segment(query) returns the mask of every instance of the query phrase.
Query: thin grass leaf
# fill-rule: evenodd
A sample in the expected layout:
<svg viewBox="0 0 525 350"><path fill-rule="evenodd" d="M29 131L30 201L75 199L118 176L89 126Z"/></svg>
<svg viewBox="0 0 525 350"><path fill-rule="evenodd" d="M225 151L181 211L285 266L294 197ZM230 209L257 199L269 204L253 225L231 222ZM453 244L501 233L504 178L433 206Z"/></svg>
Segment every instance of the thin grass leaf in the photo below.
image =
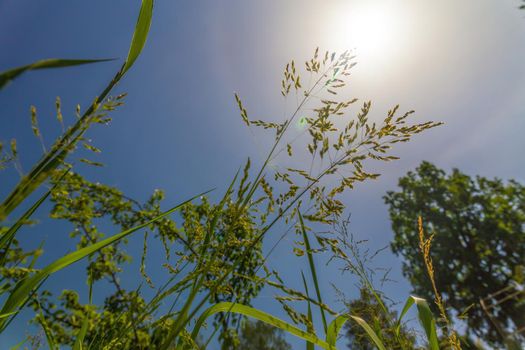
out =
<svg viewBox="0 0 525 350"><path fill-rule="evenodd" d="M28 71L33 70L56 68L61 68L79 65L91 64L94 63L110 61L115 59L55 59L46 59L37 61L31 64L26 65L14 68L6 71L0 72L0 90L6 87L10 82L24 73Z"/></svg>
<svg viewBox="0 0 525 350"><path fill-rule="evenodd" d="M220 312L228 312L240 314L249 317L253 318L271 325L297 337L308 341L317 345L325 349L335 349L324 341L320 339L314 334L302 330L282 320L260 310L243 305L229 302L222 302L214 305L204 311L198 319L191 335L194 340L197 337L201 328L206 320L213 315Z"/></svg>
<svg viewBox="0 0 525 350"><path fill-rule="evenodd" d="M40 323L44 331L48 345L49 349L51 350L60 349L57 345L53 335L42 312L43 311L40 311L40 315L41 317L37 319Z"/></svg>
<svg viewBox="0 0 525 350"><path fill-rule="evenodd" d="M380 339L374 331L368 324L365 320L359 317L355 316L349 316L360 325L367 334L374 344L376 345L379 350L386 350L385 346L384 345Z"/></svg>
<svg viewBox="0 0 525 350"><path fill-rule="evenodd" d="M84 340L87 333L89 322L89 318L88 314L86 314L83 321L82 326L76 337L72 350L81 350L84 348L83 345ZM92 304L93 283L93 279L91 273L90 272L88 280L89 287L88 296L89 304Z"/></svg>
<svg viewBox="0 0 525 350"><path fill-rule="evenodd" d="M415 302L414 298L413 298L410 296L406 301L404 306L400 314L396 323L395 328L396 333L400 333L399 332L401 325L402 320L406 314Z"/></svg>
<svg viewBox="0 0 525 350"><path fill-rule="evenodd" d="M138 230L143 228L180 209L181 207L202 195L210 191L207 191L191 198L187 200L147 222L112 236L104 240L66 255L47 266L15 288L5 303L0 313L3 314L15 311L25 303L32 292L43 280L52 274L68 266L105 247L125 237ZM0 331L4 329L4 319L0 323Z"/></svg>
<svg viewBox="0 0 525 350"><path fill-rule="evenodd" d="M72 350L81 350L85 347L83 347L83 342L87 332L89 323L89 319L87 315L85 315L83 321L82 326L78 334L74 344Z"/></svg>
<svg viewBox="0 0 525 350"><path fill-rule="evenodd" d="M3 314L0 314L0 319L8 317L17 313L17 311L12 312Z"/></svg>
<svg viewBox="0 0 525 350"><path fill-rule="evenodd" d="M345 314L341 315L340 315L333 320L329 325L327 329L326 336L326 342L331 346L335 347L338 335L342 327L349 318L349 316Z"/></svg>
<svg viewBox="0 0 525 350"><path fill-rule="evenodd" d="M122 74L125 74L134 63L140 54L145 44L147 38L151 23L153 13L154 1L152 0L143 0L138 19L136 25L128 55L125 63L122 69Z"/></svg>
<svg viewBox="0 0 525 350"><path fill-rule="evenodd" d="M413 298L417 306L418 312L418 317L425 331L429 345L431 350L439 350L439 343L436 328L436 322L428 304L424 299L412 296L409 298Z"/></svg>
<svg viewBox="0 0 525 350"><path fill-rule="evenodd" d="M312 252L311 247L301 213L298 211L298 215L304 242L305 244L309 266L317 297L319 304L323 304L316 271ZM328 328L327 324L326 317L324 310L321 306L319 306L320 312L322 317L323 325L326 334Z"/></svg>
<svg viewBox="0 0 525 350"><path fill-rule="evenodd" d="M22 215L0 238L0 249L4 250L0 258L0 266L3 266L5 261L5 256L8 250L10 245L21 226L23 226L40 205L47 199L51 192L51 190L49 190Z"/></svg>
<svg viewBox="0 0 525 350"><path fill-rule="evenodd" d="M307 313L308 321L309 321L312 326L313 324L313 319L310 301L307 298ZM304 286L306 295L310 298L308 290L308 288L305 277L303 272L301 270L301 274ZM314 350L314 344L308 341L306 343L306 350ZM310 325L307 329L309 332L313 333L314 331Z"/></svg>
<svg viewBox="0 0 525 350"><path fill-rule="evenodd" d="M27 338L23 340L17 344L10 348L10 350L17 350L21 348L28 340L28 338Z"/></svg>
<svg viewBox="0 0 525 350"><path fill-rule="evenodd" d="M396 334L399 334L401 323L403 318L411 307L416 304L418 311L418 317L423 328L424 328L429 345L432 350L439 350L439 345L436 328L436 322L428 304L424 299L413 296L410 296L407 300L402 310L396 323L395 330Z"/></svg>
<svg viewBox="0 0 525 350"><path fill-rule="evenodd" d="M14 225L9 228L0 238L0 249L4 250L0 257L0 266L4 266L5 262L6 255L13 240L17 232L20 228L32 215L36 210L48 197L57 185L55 185L50 189L38 200L16 221ZM67 170L60 176L58 183L66 174L68 170Z"/></svg>

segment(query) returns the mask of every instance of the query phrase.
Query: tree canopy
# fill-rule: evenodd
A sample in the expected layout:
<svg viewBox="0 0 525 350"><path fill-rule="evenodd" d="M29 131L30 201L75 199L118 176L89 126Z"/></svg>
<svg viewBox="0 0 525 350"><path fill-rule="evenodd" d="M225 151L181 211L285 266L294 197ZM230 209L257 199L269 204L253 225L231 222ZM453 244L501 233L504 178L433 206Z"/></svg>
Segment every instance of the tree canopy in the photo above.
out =
<svg viewBox="0 0 525 350"><path fill-rule="evenodd" d="M493 346L503 345L505 333L511 329L523 329L525 325L525 301L522 294L513 287L516 282L523 283L521 272L525 263L525 187L513 180L489 179L481 176L471 177L454 168L450 175L430 163L424 162L414 171L399 179L400 190L388 192L384 199L389 206L389 212L395 237L391 245L393 252L404 257L403 273L410 281L416 294L429 300L433 299L432 287L426 275L424 263L419 250L418 242L417 217L422 216L426 232L434 234L431 253L435 268L435 279L447 305L457 316L465 313L465 321L468 327L466 333L474 334ZM480 304L482 299L487 306L484 311Z"/></svg>
<svg viewBox="0 0 525 350"><path fill-rule="evenodd" d="M360 297L345 304L349 313L353 315L358 315L368 323L374 330L388 349L413 349L415 346L415 336L407 329L403 325L400 329L399 333L396 337L394 326L390 327L387 325L393 325L397 319L397 313L391 309L385 312L370 289L364 286L360 290ZM345 325L345 334L349 341L348 348L354 350L374 350L376 347L361 326L354 322L347 322ZM383 305L385 304L382 299Z"/></svg>

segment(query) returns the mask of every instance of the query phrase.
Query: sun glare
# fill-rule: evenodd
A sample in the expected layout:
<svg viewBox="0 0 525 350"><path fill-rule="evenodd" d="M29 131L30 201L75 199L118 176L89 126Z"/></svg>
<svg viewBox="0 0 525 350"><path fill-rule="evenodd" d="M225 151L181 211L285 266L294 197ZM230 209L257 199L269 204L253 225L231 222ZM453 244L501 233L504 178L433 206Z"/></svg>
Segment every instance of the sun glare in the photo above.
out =
<svg viewBox="0 0 525 350"><path fill-rule="evenodd" d="M403 11L397 7L391 6L387 2L364 1L349 3L338 8L331 18L324 23L326 38L330 47L337 47L341 49L354 49L359 62L366 62L379 68L392 61L404 48L407 36L404 27Z"/></svg>
<svg viewBox="0 0 525 350"><path fill-rule="evenodd" d="M352 21L348 23L348 27L346 35L353 40L358 51L367 56L380 55L388 52L390 46L396 38L395 27L393 18L384 11L379 11L371 8L367 8Z"/></svg>

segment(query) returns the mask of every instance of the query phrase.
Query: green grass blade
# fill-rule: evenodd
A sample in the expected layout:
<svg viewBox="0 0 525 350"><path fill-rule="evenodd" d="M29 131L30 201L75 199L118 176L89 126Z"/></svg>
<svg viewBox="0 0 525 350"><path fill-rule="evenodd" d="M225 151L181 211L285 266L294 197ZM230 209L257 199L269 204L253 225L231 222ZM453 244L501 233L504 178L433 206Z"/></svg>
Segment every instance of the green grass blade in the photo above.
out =
<svg viewBox="0 0 525 350"><path fill-rule="evenodd" d="M302 330L278 318L257 309L243 305L229 302L221 302L212 306L203 312L196 323L192 333L192 338L196 339L202 326L207 319L217 313L222 312L227 312L236 313L259 320L278 328L288 333L317 345L325 349L333 349L329 344L319 338L314 334Z"/></svg>
<svg viewBox="0 0 525 350"><path fill-rule="evenodd" d="M89 319L88 314L86 314L83 321L82 326L78 334L74 344L72 350L82 350L85 337L87 333L89 323ZM89 274L88 282L89 286L88 296L89 304L92 304L93 282L93 280L91 274Z"/></svg>
<svg viewBox="0 0 525 350"><path fill-rule="evenodd" d="M89 319L87 315L86 314L83 321L82 326L78 334L74 344L72 350L82 350L83 348L83 342L86 335L88 329Z"/></svg>
<svg viewBox="0 0 525 350"><path fill-rule="evenodd" d="M401 312L395 325L395 330L396 334L399 334L400 329L402 320L408 311L412 306L415 302L415 301L412 297L408 297L410 298L407 298L406 302Z"/></svg>
<svg viewBox="0 0 525 350"><path fill-rule="evenodd" d="M418 317L425 331L429 345L431 350L439 350L439 343L436 328L436 322L431 311L429 306L425 299L420 298L413 296L411 296L417 306L418 312Z"/></svg>
<svg viewBox="0 0 525 350"><path fill-rule="evenodd" d="M319 304L323 304L316 271L310 244L302 216L299 210L298 215L305 245L310 270L314 284L316 294ZM326 334L328 328L324 309L319 305L320 312L322 317L323 325Z"/></svg>
<svg viewBox="0 0 525 350"><path fill-rule="evenodd" d="M147 222L112 236L104 240L66 255L50 264L15 288L5 303L0 313L2 314L11 312L16 310L25 303L32 291L46 278L52 274L113 243L123 238L140 229L144 228L179 209L184 205L208 192L204 192L187 200ZM3 319L0 323L0 330L4 329Z"/></svg>
<svg viewBox="0 0 525 350"><path fill-rule="evenodd" d="M365 320L359 317L355 316L349 316L360 325L367 334L369 337L379 350L386 350L385 346L374 331L368 324Z"/></svg>
<svg viewBox="0 0 525 350"><path fill-rule="evenodd" d="M59 349L56 343L53 335L41 311L40 313L40 317L39 321L44 331L48 345L49 349L52 350Z"/></svg>
<svg viewBox="0 0 525 350"><path fill-rule="evenodd" d="M4 256L8 249L10 244L15 236L17 232L20 228L31 216L42 203L47 199L51 192L51 190L49 190L22 215L0 238L0 249L5 249L4 254L0 257L0 261L4 261ZM0 266L3 266L3 262L2 264Z"/></svg>
<svg viewBox="0 0 525 350"><path fill-rule="evenodd" d="M134 63L140 54L145 44L148 34L150 28L153 11L154 1L152 0L142 0L142 4L130 47L128 55L125 63L121 71L122 75L125 74Z"/></svg>
<svg viewBox="0 0 525 350"><path fill-rule="evenodd" d="M309 300L307 300L307 314L308 320L313 326L313 319L311 307L311 304ZM308 290L308 288L305 277L303 272L301 270L301 274L303 282L305 288L305 292L308 298L310 298ZM308 341L306 343L306 350L314 350L314 344ZM312 333L314 332L314 331L310 326L307 330Z"/></svg>
<svg viewBox="0 0 525 350"><path fill-rule="evenodd" d="M429 306L425 299L419 298L414 296L410 296L407 300L402 310L396 323L395 330L396 334L399 334L401 323L403 318L411 307L416 304L418 311L418 317L422 326L424 329L430 349L435 350L439 350L439 344L437 334L436 326L436 322L431 311Z"/></svg>
<svg viewBox="0 0 525 350"><path fill-rule="evenodd" d="M26 338L26 339L20 342L14 346L9 349L11 350L17 350L21 348L28 340L28 338Z"/></svg>
<svg viewBox="0 0 525 350"><path fill-rule="evenodd" d="M10 82L24 73L28 71L42 69L61 68L79 65L82 65L95 63L109 61L114 59L59 59L53 58L55 59L48 59L40 60L30 64L14 68L0 73L0 90L7 86Z"/></svg>
<svg viewBox="0 0 525 350"><path fill-rule="evenodd" d="M3 252L0 256L0 266L4 266L5 260L6 255L10 245L19 229L32 215L36 210L49 196L53 190L57 186L55 185L42 196L16 221L14 225L9 228L0 238L0 249L3 249ZM67 171L67 169L61 177L60 177L59 181L64 177Z"/></svg>
<svg viewBox="0 0 525 350"><path fill-rule="evenodd" d="M329 325L327 331L326 338L326 342L331 346L335 347L336 341L337 341L337 337L342 327L349 318L349 316L345 314L341 315L340 315L333 320Z"/></svg>

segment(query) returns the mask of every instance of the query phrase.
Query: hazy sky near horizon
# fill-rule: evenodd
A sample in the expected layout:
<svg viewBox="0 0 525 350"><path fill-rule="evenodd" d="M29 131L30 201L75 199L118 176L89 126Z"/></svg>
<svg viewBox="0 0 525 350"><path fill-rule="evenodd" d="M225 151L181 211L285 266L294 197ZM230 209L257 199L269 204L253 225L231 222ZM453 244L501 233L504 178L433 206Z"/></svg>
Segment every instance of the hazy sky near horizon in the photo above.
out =
<svg viewBox="0 0 525 350"><path fill-rule="evenodd" d="M361 185L343 198L352 216L351 230L361 239L370 239L371 250L387 245L392 237L387 211L381 198L387 191L396 189L397 179L426 159L449 171L455 167L469 174L525 181L525 136L525 11L517 10L518 0L466 0L462 1L368 0L163 1L157 0L149 39L142 55L115 92L128 92L126 104L115 113L110 127L93 127L88 136L104 153L90 159L107 164L102 169L79 166L89 179L117 186L130 196L143 199L156 188L166 189L168 205L210 188L223 189L249 155L257 163L269 146L248 131L241 122L233 96L237 91L253 119L279 118L287 108L280 94L280 83L283 66L292 58L299 62L309 59L315 48L333 51L355 50L357 64L349 80L348 97L373 101L372 117L383 118L388 109L399 103L402 111L414 109L417 120L443 121L445 125L418 136L412 142L399 146L394 152L401 160L385 164L375 164L372 169L383 174L378 180ZM0 92L0 140L18 139L22 163L26 171L41 154L39 142L31 136L29 105L38 107L40 124L48 145L61 130L54 119L55 96L61 96L66 121L72 122L75 104L88 105L118 69L126 54L139 6L139 1L55 1L0 0L0 71L45 58L120 58L113 62L60 70L29 72ZM52 232L44 222L41 229L33 228L23 233L28 244L37 244L45 238L47 260L72 249L74 242L66 239L68 232ZM411 289L400 273L401 260L385 251L377 260L377 264L394 268L391 276L399 282L384 287L394 299L403 300ZM301 288L296 260L291 253L291 236L273 255L272 265L282 267L291 284ZM333 301L336 297L328 282L342 282L339 272L329 266L321 276L327 300ZM59 288L83 271L80 266L48 279L49 288ZM15 171L0 173L0 196L5 196L17 179ZM0 341L13 345L23 338L24 324L20 322L13 331L0 337ZM256 305L273 309L270 291L264 291ZM131 239L129 252L141 251L141 239ZM342 281L350 296L357 296L351 279ZM160 273L152 263L149 267L153 276ZM85 286L83 279L71 286ZM359 109L357 104L348 116ZM45 221L43 210L38 217Z"/></svg>

